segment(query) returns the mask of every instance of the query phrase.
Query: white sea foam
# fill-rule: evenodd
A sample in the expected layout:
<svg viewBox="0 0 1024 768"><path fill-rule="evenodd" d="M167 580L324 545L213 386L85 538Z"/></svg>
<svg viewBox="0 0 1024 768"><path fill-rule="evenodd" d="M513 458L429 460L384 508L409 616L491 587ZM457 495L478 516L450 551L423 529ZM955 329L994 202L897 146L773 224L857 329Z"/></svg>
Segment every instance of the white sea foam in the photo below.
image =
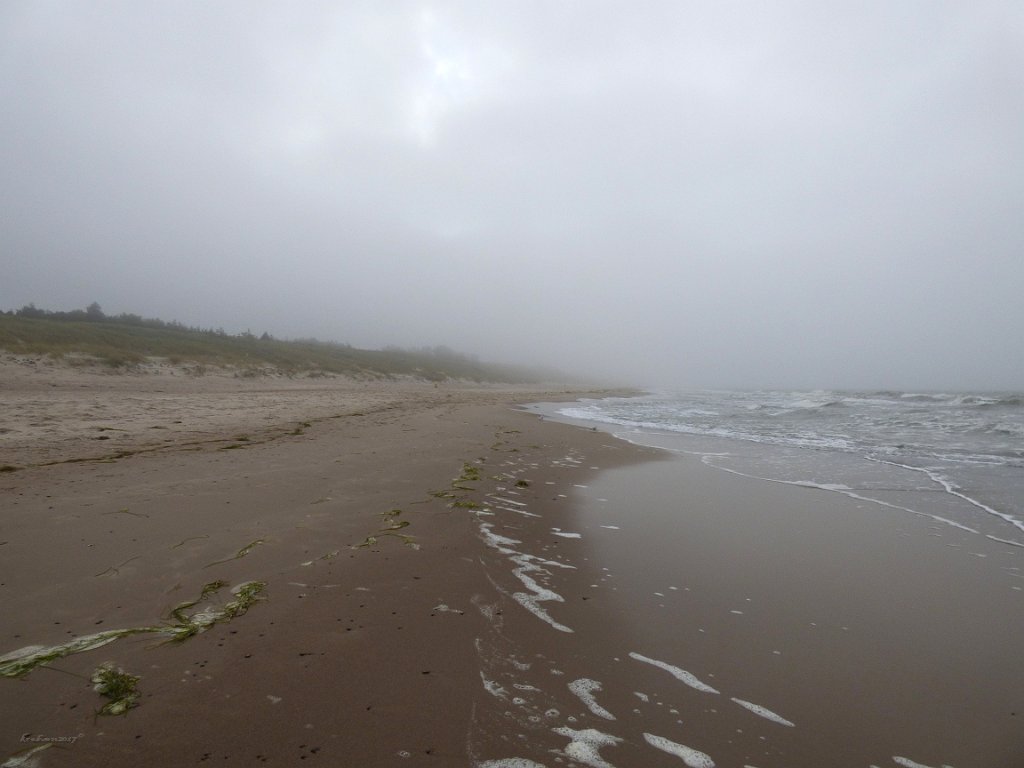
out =
<svg viewBox="0 0 1024 768"><path fill-rule="evenodd" d="M784 718L762 706L743 700L736 698L731 698L733 702L759 716L781 725L791 727L795 727L792 722Z"/></svg>
<svg viewBox="0 0 1024 768"><path fill-rule="evenodd" d="M669 740L669 739L644 732L644 737L648 744L662 751L680 758L689 768L715 768L715 764L711 757L702 752L684 745Z"/></svg>
<svg viewBox="0 0 1024 768"><path fill-rule="evenodd" d="M600 682L586 678L581 678L568 684L570 691L579 698L588 708L593 714L608 720L616 720L615 716L598 704L592 693L602 691L602 685Z"/></svg>
<svg viewBox="0 0 1024 768"><path fill-rule="evenodd" d="M493 532L493 524L489 523L480 523L480 529L485 543L494 548L501 550L523 542L519 541Z"/></svg>
<svg viewBox="0 0 1024 768"><path fill-rule="evenodd" d="M620 530L620 527L616 525L601 525L600 527L605 529L614 530Z"/></svg>
<svg viewBox="0 0 1024 768"><path fill-rule="evenodd" d="M963 493L948 479L934 470L922 467L914 467L887 460L875 459L869 459L879 463L894 466L908 470L923 473L943 488L946 493L961 499L973 506L1010 524L1024 532L1024 521L1013 516L995 509Z"/></svg>
<svg viewBox="0 0 1024 768"><path fill-rule="evenodd" d="M514 500L492 495L488 495L488 498L503 503L526 508L527 504L523 502L519 502Z"/></svg>
<svg viewBox="0 0 1024 768"><path fill-rule="evenodd" d="M504 506L500 504L494 504L494 508L502 511L514 513L524 517L539 518L542 516L528 511L524 508L512 507Z"/></svg>
<svg viewBox="0 0 1024 768"><path fill-rule="evenodd" d="M898 756L894 756L893 761L904 768L929 768L931 767L905 757ZM952 766L943 765L942 768L952 768Z"/></svg>
<svg viewBox="0 0 1024 768"><path fill-rule="evenodd" d="M701 681L691 673L678 667L669 664L665 662L647 657L631 651L628 655L635 660L649 664L664 670L680 681L692 688L701 692L707 693L718 694L719 691Z"/></svg>
<svg viewBox="0 0 1024 768"><path fill-rule="evenodd" d="M946 518L918 510L862 495L849 490L844 490L836 484L820 484L807 481L794 481L771 478L746 473L706 461L707 465L720 470L743 477L786 485L814 488L837 493L858 500L889 508L908 512L922 517L926 517L973 534L980 534L978 530Z"/></svg>
<svg viewBox="0 0 1024 768"><path fill-rule="evenodd" d="M576 730L566 727L560 727L552 730L557 734L570 739L570 744L564 748L563 752L565 756L592 768L615 768L612 764L603 759L599 753L600 748L607 746L614 746L622 742L621 738L605 734L595 729Z"/></svg>
<svg viewBox="0 0 1024 768"><path fill-rule="evenodd" d="M524 758L514 757L510 758L494 759L475 763L476 768L546 768L546 765Z"/></svg>
<svg viewBox="0 0 1024 768"><path fill-rule="evenodd" d="M894 392L741 392L701 391L681 393L658 393L630 400L608 399L596 402L582 402L559 411L567 416L627 427L610 429L618 438L701 456L707 463L720 469L735 467L760 478L818 487L890 509L903 509L976 534L957 521L969 522L971 512L981 512L1024 533L1024 497L1020 492L1020 438L1024 436L1024 397L1020 394L969 393L930 395ZM948 497L918 496L905 508L896 503L880 502L882 492L909 490L895 472L924 475ZM711 457L722 453L720 440L752 442L780 448L723 460ZM895 470L887 479L872 469L865 475L864 460L876 460ZM699 448L677 444L671 433L700 436ZM755 460L765 469L749 469L732 462ZM947 514L939 505L955 510ZM819 480L810 484L799 478Z"/></svg>
<svg viewBox="0 0 1024 768"><path fill-rule="evenodd" d="M553 531L554 535L565 538L574 539L579 539L583 537L580 533L557 531Z"/></svg>
<svg viewBox="0 0 1024 768"><path fill-rule="evenodd" d="M1014 546L1019 547L1024 547L1024 543L1017 542L1017 541L1005 539L997 537L991 535L987 535L987 538L997 542Z"/></svg>
<svg viewBox="0 0 1024 768"><path fill-rule="evenodd" d="M461 615L465 613L463 610L458 609L454 609L450 607L445 603L441 603L433 608L432 610L442 613L453 613Z"/></svg>
<svg viewBox="0 0 1024 768"><path fill-rule="evenodd" d="M539 584L529 573L550 573L540 563L550 566L570 569L574 566L543 559L533 555L519 552L511 547L523 542L493 533L493 524L481 522L480 527L482 537L487 544L508 557L517 567L511 572L528 589L529 593L517 592L512 595L513 599L535 616L560 631L570 633L572 629L554 620L538 603L549 601L564 602L564 598L557 593Z"/></svg>
<svg viewBox="0 0 1024 768"><path fill-rule="evenodd" d="M496 682L486 678L482 670L480 673L481 680L484 688L488 693L497 698L507 699L507 693L506 689Z"/></svg>
<svg viewBox="0 0 1024 768"><path fill-rule="evenodd" d="M561 596L549 590L542 590L535 594L529 594L518 592L513 594L513 599L538 618L547 623L557 630L567 633L573 633L572 629L554 620L538 603L542 601L555 600L559 602L565 602Z"/></svg>

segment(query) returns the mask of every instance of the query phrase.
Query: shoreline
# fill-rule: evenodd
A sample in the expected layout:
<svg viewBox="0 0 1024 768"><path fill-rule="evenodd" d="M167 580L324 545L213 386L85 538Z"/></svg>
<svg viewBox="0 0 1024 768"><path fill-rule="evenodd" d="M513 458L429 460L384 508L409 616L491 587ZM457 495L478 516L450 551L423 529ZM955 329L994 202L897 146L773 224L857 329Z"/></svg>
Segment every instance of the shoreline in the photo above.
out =
<svg viewBox="0 0 1024 768"><path fill-rule="evenodd" d="M660 738L700 753L720 765L783 766L824 765L1004 766L1024 758L1024 742L1017 721L1024 707L1024 680L1013 641L1024 595L1020 547L917 514L816 488L739 475L702 461L700 452L664 450L666 460L604 471L576 495L577 527L599 580L576 589L603 618L592 623L595 642L578 673L599 684L596 703L615 720L590 717L585 724L604 736L602 758L612 765L662 765L649 754Z"/></svg>
<svg viewBox="0 0 1024 768"><path fill-rule="evenodd" d="M479 559L484 548L468 492L455 489L467 466L491 469L509 457L552 457L583 441L598 451L607 443L616 462L636 453L604 435L544 423L512 406L569 394L535 389L337 382L264 393L276 422L264 425L250 403L254 386L235 392L221 381L213 398L201 391L172 399L120 379L112 389L90 381L82 392L54 387L24 396L35 404L17 421L18 398L5 399L5 425L31 425L37 409L70 391L70 408L87 413L101 400L129 425L116 455L81 453L93 425L51 419L80 438L45 432L31 451L56 462L0 474L5 523L0 549L6 561L0 603L6 619L0 654L9 664L32 645L67 651L73 641L110 642L33 667L18 679L0 679L0 754L25 756L43 766L136 765L140 754L155 764L216 762L243 765L317 759L346 764L391 765L398 759L433 764L466 764L468 731L481 690L475 641L487 628ZM89 679L106 662L138 678L136 706L120 717L96 715L105 702ZM199 439L152 443L145 428L176 417L210 433ZM228 404L253 427L246 442L238 439L237 424L201 424L203 414ZM262 585L242 612L229 608L238 584Z"/></svg>
<svg viewBox="0 0 1024 768"><path fill-rule="evenodd" d="M639 446L587 425L557 423L526 404L597 393L331 382L261 390L260 409L247 408L255 386L240 387L229 411L257 426L246 442L207 423L212 438L86 461L69 461L0 474L5 519L0 548L6 566L0 596L5 618L0 654L123 630L144 629L0 682L0 754L26 756L40 766L130 766L142 757L154 764L464 765L485 768L709 764L775 768L826 764L893 766L1003 766L1024 755L1016 721L1024 709L1024 680L1013 645L1021 596L1018 549L962 532L824 491L736 476L664 449ZM105 661L139 678L137 705L122 716L96 715L105 702L89 679ZM135 426L175 415L158 392L124 392L109 394ZM223 407L232 387L221 381L215 397L195 392L185 422ZM229 608L240 584L262 585L243 609ZM141 427L125 435L129 447L150 448Z"/></svg>

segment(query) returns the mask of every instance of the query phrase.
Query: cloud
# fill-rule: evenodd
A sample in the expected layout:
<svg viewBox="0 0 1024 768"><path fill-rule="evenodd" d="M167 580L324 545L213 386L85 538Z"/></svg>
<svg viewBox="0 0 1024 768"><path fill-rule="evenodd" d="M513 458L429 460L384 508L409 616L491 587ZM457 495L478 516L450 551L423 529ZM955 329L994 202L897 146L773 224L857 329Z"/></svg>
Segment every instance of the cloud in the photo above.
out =
<svg viewBox="0 0 1024 768"><path fill-rule="evenodd" d="M2 305L82 306L96 299L109 311L132 311L232 329L265 328L278 335L318 336L363 344L445 344L489 357L541 362L639 381L718 386L1023 386L1024 358L1006 330L1021 325L1022 235L1018 220L1024 197L1023 12L1013 3L681 4L420 3L411 2L264 4L7 3L0 16L0 161L0 232L10 263L0 289Z"/></svg>

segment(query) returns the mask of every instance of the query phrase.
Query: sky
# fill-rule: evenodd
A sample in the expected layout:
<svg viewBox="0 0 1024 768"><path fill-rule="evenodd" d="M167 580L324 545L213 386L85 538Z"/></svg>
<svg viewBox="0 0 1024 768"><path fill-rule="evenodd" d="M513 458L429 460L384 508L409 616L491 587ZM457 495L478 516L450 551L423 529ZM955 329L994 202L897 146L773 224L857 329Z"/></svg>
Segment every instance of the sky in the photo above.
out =
<svg viewBox="0 0 1024 768"><path fill-rule="evenodd" d="M340 341L363 347L444 345L494 361L555 365L567 371L646 386L768 388L1024 389L1024 5L1016 0L808 2L402 2L195 2L4 0L0 16L0 308L75 309L98 301L108 315L126 312L207 327Z"/></svg>

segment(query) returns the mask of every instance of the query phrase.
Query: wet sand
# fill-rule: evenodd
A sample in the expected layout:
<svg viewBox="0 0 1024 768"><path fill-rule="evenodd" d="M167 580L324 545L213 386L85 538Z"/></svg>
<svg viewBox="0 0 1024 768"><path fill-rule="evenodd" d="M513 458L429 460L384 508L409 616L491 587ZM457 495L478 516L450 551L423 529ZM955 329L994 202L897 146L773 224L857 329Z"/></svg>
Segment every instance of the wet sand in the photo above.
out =
<svg viewBox="0 0 1024 768"><path fill-rule="evenodd" d="M1019 663L1018 642L1022 601L1021 550L910 514L904 516L816 489L779 485L723 473L689 455L604 471L568 494L575 513L561 524L581 538L533 537L518 520L490 530L524 543L505 547L548 557L553 552L578 570L553 569L544 584L564 596L566 603L549 602L551 619L574 631L527 634L521 616L508 617L501 633L517 641L498 644L487 657L506 697L479 735L486 755L516 755L548 766L570 738L593 765L839 766L1011 766L1024 764L1024 667ZM527 509L545 515L524 525L544 532L551 510L538 498ZM505 739L513 721L531 746ZM571 691L572 682L591 690L592 702ZM600 747L597 758L585 749L587 742Z"/></svg>
<svg viewBox="0 0 1024 768"><path fill-rule="evenodd" d="M227 584L177 616L207 616L231 601L230 586L252 581L265 585L249 610L174 643L158 632L134 635L39 666L20 679L0 679L0 757L50 744L31 756L40 766L216 765L478 765L493 768L544 766L1013 766L1023 755L1024 672L1016 650L1022 592L1017 549L870 507L832 494L735 477L688 458L631 445L602 432L543 421L513 404L553 398L542 392L362 382L172 382L169 376L62 379L40 388L49 373L2 379L3 428L35 439L5 444L1 464L55 463L0 474L3 516L0 654L114 629L174 625L174 607L196 600L209 583ZM124 716L97 716L104 702L88 678L105 661L139 676L137 705ZM102 442L96 425L128 429Z"/></svg>

